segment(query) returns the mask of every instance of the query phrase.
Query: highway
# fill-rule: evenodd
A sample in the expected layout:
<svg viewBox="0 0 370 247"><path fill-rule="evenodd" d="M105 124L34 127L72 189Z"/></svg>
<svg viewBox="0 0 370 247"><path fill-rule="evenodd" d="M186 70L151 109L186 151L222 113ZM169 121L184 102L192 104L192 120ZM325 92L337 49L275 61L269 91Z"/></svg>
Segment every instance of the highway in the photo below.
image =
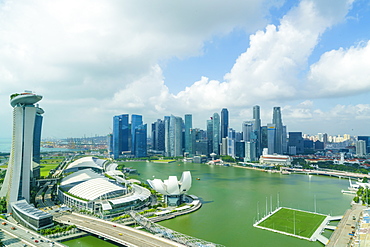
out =
<svg viewBox="0 0 370 247"><path fill-rule="evenodd" d="M5 246L15 247L26 246L30 246L37 247L35 246L44 247L48 247L52 246L65 247L65 245L59 243L44 237L35 232L28 229L20 225L7 221L3 219L0 219L1 224L0 225L1 233L0 231L0 236ZM16 228L13 230L10 228L12 227ZM5 221L6 225L2 225Z"/></svg>
<svg viewBox="0 0 370 247"><path fill-rule="evenodd" d="M163 247L186 246L181 244L162 238L140 230L134 229L130 227L117 224L111 222L93 218L79 214L75 213L70 214L63 213L65 214L54 214L54 220L63 223L76 225L79 229L93 233L111 240L124 245L132 247Z"/></svg>

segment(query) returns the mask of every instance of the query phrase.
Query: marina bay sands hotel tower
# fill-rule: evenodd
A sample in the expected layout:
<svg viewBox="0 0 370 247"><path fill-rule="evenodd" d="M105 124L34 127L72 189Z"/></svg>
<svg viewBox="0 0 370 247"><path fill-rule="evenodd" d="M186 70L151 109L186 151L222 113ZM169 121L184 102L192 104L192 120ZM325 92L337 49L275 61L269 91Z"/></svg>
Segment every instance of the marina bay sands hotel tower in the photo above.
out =
<svg viewBox="0 0 370 247"><path fill-rule="evenodd" d="M0 196L5 196L8 204L8 211L12 211L11 204L23 199L30 203L30 189L33 178L37 176L37 170L34 166L39 163L40 157L40 142L41 136L42 114L45 112L35 104L42 99L42 95L37 95L26 90L24 93L15 93L10 96L10 103L13 108L13 128L11 152L7 171L2 188L1 187Z"/></svg>

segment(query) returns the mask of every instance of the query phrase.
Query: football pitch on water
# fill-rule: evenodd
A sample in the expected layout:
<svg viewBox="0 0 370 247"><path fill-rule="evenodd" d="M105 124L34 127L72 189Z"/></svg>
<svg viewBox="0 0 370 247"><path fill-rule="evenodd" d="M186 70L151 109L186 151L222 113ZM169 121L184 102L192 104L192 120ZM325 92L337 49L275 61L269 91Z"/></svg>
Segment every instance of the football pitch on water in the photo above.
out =
<svg viewBox="0 0 370 247"><path fill-rule="evenodd" d="M282 208L276 212L257 225L259 226L287 233L296 235L307 238L310 238L326 217L325 215L316 214L308 212L300 211L286 208Z"/></svg>

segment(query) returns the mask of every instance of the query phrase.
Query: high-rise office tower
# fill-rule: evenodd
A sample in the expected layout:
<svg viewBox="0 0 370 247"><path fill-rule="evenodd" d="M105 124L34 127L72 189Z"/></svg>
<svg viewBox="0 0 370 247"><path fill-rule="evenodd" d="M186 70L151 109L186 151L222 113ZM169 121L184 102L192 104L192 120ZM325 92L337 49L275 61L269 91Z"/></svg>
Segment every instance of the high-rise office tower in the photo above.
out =
<svg viewBox="0 0 370 247"><path fill-rule="evenodd" d="M0 196L5 196L8 204L8 211L11 211L11 203L24 199L29 203L30 201L30 189L33 176L33 153L35 144L39 147L40 143L35 143L40 140L41 128L40 118L36 121L37 115L44 113L35 104L41 100L42 96L27 91L20 94L12 94L10 97L10 103L13 108L13 123L12 146L7 171L2 188L1 189Z"/></svg>
<svg viewBox="0 0 370 247"><path fill-rule="evenodd" d="M134 141L135 139L134 148L135 151L134 155L139 158L142 157L146 157L147 155L147 125L145 124L141 124L135 128L135 134Z"/></svg>
<svg viewBox="0 0 370 247"><path fill-rule="evenodd" d="M178 117L171 115L169 123L169 156L174 157L181 156L183 155L182 146L182 129L183 121L181 117Z"/></svg>
<svg viewBox="0 0 370 247"><path fill-rule="evenodd" d="M304 143L302 135L302 132L289 132L289 139L288 146L289 154L293 155L298 154L303 154L304 152ZM291 147L296 147L294 148ZM295 150L295 154L294 152Z"/></svg>
<svg viewBox="0 0 370 247"><path fill-rule="evenodd" d="M275 150L275 143L276 129L275 124L267 124L267 142L268 154L272 154L276 153Z"/></svg>
<svg viewBox="0 0 370 247"><path fill-rule="evenodd" d="M165 125L164 120L158 119L157 121L152 124L152 136L153 150L160 151L165 151Z"/></svg>
<svg viewBox="0 0 370 247"><path fill-rule="evenodd" d="M275 137L274 148L274 152L278 154L283 154L283 127L281 115L281 111L280 107L274 107L273 110L273 117L272 122L275 126Z"/></svg>
<svg viewBox="0 0 370 247"><path fill-rule="evenodd" d="M220 117L218 113L214 113L213 116L212 120L213 122L213 153L218 154L220 154L220 141L221 143L220 134Z"/></svg>
<svg viewBox="0 0 370 247"><path fill-rule="evenodd" d="M356 156L361 157L366 155L366 142L363 140L358 140L358 142L357 140L355 144L356 150Z"/></svg>
<svg viewBox="0 0 370 247"><path fill-rule="evenodd" d="M213 122L212 118L209 120L207 120L207 134L208 150L208 155L212 153L213 151Z"/></svg>
<svg viewBox="0 0 370 247"><path fill-rule="evenodd" d="M129 151L129 139L130 134L129 127L129 116L128 114L124 114L122 115L114 116L113 119L113 147L112 145L113 151L113 155L114 159L118 159L119 155L123 152L125 151Z"/></svg>
<svg viewBox="0 0 370 247"><path fill-rule="evenodd" d="M257 137L256 140L256 154L258 158L262 153L261 144L261 127L260 110L260 106L257 105L253 107L253 118L254 120L253 129Z"/></svg>
<svg viewBox="0 0 370 247"><path fill-rule="evenodd" d="M245 156L244 161L247 162L255 161L257 160L256 151L256 143L253 139L252 141L249 141L245 142Z"/></svg>
<svg viewBox="0 0 370 247"><path fill-rule="evenodd" d="M186 152L191 155L193 154L192 140L191 136L192 122L192 115L190 114L186 114L185 117L185 131L184 135L185 143L185 152Z"/></svg>
<svg viewBox="0 0 370 247"><path fill-rule="evenodd" d="M136 152L135 147L135 132L138 127L143 124L142 117L141 115L132 114L131 119L131 152L134 156Z"/></svg>
<svg viewBox="0 0 370 247"><path fill-rule="evenodd" d="M358 135L357 140L361 140L365 141L366 147L366 153L370 153L370 136L359 136Z"/></svg>
<svg viewBox="0 0 370 247"><path fill-rule="evenodd" d="M251 140L251 136L254 130L254 121L244 121L242 124L243 140L246 142Z"/></svg>
<svg viewBox="0 0 370 247"><path fill-rule="evenodd" d="M226 138L228 136L229 120L229 113L226 107L221 110L221 141L222 139L222 138Z"/></svg>
<svg viewBox="0 0 370 247"><path fill-rule="evenodd" d="M235 158L235 145L236 131L231 128L228 129L227 146L227 155L231 156L231 157Z"/></svg>
<svg viewBox="0 0 370 247"><path fill-rule="evenodd" d="M171 119L170 116L166 116L164 117L165 133L165 154L166 156L170 156L170 123Z"/></svg>

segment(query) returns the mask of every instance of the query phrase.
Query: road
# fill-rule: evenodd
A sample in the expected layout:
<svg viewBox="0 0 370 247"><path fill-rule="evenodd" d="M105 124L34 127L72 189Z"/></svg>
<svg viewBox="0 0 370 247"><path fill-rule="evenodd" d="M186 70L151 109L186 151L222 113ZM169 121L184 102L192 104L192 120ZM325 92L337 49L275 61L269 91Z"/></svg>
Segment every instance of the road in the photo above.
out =
<svg viewBox="0 0 370 247"><path fill-rule="evenodd" d="M124 243L128 246L153 247L164 247L185 246L175 242L159 237L152 235L152 234L125 226L106 221L85 216L75 213L70 214L60 214L54 216L54 220L64 223L76 225L79 228L85 230L89 229L89 232L99 232L102 236L107 235L112 237Z"/></svg>
<svg viewBox="0 0 370 247"><path fill-rule="evenodd" d="M6 246L17 247L23 246L44 247L56 246L61 247L65 247L65 245L55 242L54 244L53 240L48 239L20 225L1 219L0 220L1 238L3 242ZM11 227L15 227L15 230L12 230ZM7 224L5 225L2 224L4 222ZM38 243L35 242L36 239Z"/></svg>

